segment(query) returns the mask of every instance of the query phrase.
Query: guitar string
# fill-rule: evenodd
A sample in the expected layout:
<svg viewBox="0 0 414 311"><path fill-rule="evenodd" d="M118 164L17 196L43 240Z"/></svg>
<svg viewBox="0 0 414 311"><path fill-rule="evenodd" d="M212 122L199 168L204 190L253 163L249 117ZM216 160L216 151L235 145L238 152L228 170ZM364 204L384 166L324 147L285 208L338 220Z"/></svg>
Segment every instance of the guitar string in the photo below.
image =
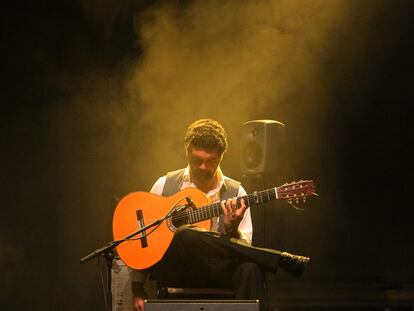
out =
<svg viewBox="0 0 414 311"><path fill-rule="evenodd" d="M250 207L250 199L256 199L261 200L256 203L263 203L266 201L277 199L276 192L276 188L271 188L263 191L259 191L255 193L240 197L237 199L246 199L247 206ZM204 213L209 214L212 208L214 208L213 213L218 209L218 203L205 206L200 207L191 213L192 216L196 215L197 216L202 216L198 218L204 218ZM305 197L309 196L309 191L305 189L309 187L302 187L302 191L300 197ZM189 214L185 214L181 215L177 215L172 217L174 220L178 219L185 218L189 216ZM306 181L296 183L299 184L306 184ZM284 185L285 188L290 185ZM265 196L267 196L267 200L265 200ZM314 194L313 192L310 194ZM252 201L255 202L256 200ZM283 190L280 191L283 192Z"/></svg>
<svg viewBox="0 0 414 311"><path fill-rule="evenodd" d="M237 198L240 199L246 199L246 204L250 208L252 200L255 204L256 198L258 199L257 203L263 203L271 200L275 200L277 198L275 188L270 189L258 192L255 194L251 194ZM198 219L214 217L220 215L219 202L205 206L200 207L192 211L191 215ZM183 214L172 216L172 220L179 220L185 218L189 218L190 214ZM204 217L204 214L211 214L212 210L213 216L208 217ZM306 191L300 197L306 197ZM298 208L294 205L295 209ZM215 214L218 212L218 215Z"/></svg>
<svg viewBox="0 0 414 311"><path fill-rule="evenodd" d="M220 215L220 204L221 203L218 202L205 206L200 207L195 210L191 212L192 216L195 216L195 218L203 218L208 219L209 217L204 218L204 214L212 214L209 212L213 209L214 215L212 217L216 217ZM276 199L276 195L275 188L271 188L273 189L264 190L256 193L256 195L260 196L260 203L264 203L266 200L264 199L268 196L269 200ZM249 195L238 197L238 200L245 199L246 206L249 207L251 206L251 201L255 202L255 194L249 194ZM178 220L186 218L190 218L188 213L184 214L185 212L182 214L170 217L174 220ZM218 211L219 214L217 215L214 214Z"/></svg>
<svg viewBox="0 0 414 311"><path fill-rule="evenodd" d="M246 203L249 208L251 206L250 202L252 198L254 203L256 197L261 201L256 203L262 203L272 200L277 199L276 192L276 188L271 188L263 191L259 191L255 193L240 197L237 199L246 199ZM213 213L215 214L218 209L220 215L218 203L214 203L209 205L200 207L193 211L191 215L201 219L203 218L207 219L211 217L209 217L204 218L204 213L211 215L210 211L211 211L213 207ZM185 218L189 218L190 214L183 214L170 217L174 220L177 220ZM309 196L308 192L307 187L302 187L302 192L301 197L305 197ZM306 182L301 182L297 184L302 184ZM211 216L215 217L219 215L217 215ZM285 187L289 185L285 185ZM310 194L314 194L313 192ZM283 190L280 191L283 192ZM266 199L267 196L267 200Z"/></svg>

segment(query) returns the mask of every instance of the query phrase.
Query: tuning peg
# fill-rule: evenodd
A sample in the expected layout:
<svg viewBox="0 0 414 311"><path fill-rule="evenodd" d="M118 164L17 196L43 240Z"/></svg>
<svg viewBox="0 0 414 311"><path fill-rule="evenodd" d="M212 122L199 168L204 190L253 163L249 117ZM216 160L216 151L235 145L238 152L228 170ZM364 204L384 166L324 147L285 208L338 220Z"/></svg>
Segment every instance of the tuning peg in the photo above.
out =
<svg viewBox="0 0 414 311"><path fill-rule="evenodd" d="M299 207L294 204L293 204L292 200L288 200L287 202L294 208L296 212L301 213L303 211L305 210Z"/></svg>

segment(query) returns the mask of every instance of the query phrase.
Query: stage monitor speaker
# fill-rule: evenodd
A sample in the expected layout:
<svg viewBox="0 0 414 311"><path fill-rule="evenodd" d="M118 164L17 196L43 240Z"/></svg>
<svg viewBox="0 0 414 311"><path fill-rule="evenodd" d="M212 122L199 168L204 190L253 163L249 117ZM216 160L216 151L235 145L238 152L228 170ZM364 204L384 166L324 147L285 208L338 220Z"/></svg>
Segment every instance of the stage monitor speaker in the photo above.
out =
<svg viewBox="0 0 414 311"><path fill-rule="evenodd" d="M286 138L285 125L279 121L271 120L254 120L243 123L241 142L241 151L240 155L241 159L241 170L244 175L280 175L285 168L286 156Z"/></svg>
<svg viewBox="0 0 414 311"><path fill-rule="evenodd" d="M242 311L259 311L259 304L258 300L147 300L144 307L145 311L235 311L233 310Z"/></svg>

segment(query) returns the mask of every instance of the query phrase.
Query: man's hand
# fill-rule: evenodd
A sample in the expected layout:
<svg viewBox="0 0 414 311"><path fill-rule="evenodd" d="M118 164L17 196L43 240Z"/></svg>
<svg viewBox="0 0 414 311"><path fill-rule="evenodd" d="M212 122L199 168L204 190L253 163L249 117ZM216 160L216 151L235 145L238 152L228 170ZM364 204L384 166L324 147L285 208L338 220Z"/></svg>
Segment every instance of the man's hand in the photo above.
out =
<svg viewBox="0 0 414 311"><path fill-rule="evenodd" d="M134 310L137 311L144 311L144 300L149 298L144 288L144 284L140 282L132 281L131 285L134 298L133 305L134 303ZM137 271L139 270L134 270Z"/></svg>
<svg viewBox="0 0 414 311"><path fill-rule="evenodd" d="M246 206L243 199L240 200L240 206L241 207L237 208L237 197L235 197L230 199L224 200L220 202L222 210L223 210L224 218L224 224L228 226L232 224L235 220L237 220L243 216L246 209Z"/></svg>
<svg viewBox="0 0 414 311"><path fill-rule="evenodd" d="M135 296L134 299L134 310L139 311L144 311L144 299L143 297Z"/></svg>

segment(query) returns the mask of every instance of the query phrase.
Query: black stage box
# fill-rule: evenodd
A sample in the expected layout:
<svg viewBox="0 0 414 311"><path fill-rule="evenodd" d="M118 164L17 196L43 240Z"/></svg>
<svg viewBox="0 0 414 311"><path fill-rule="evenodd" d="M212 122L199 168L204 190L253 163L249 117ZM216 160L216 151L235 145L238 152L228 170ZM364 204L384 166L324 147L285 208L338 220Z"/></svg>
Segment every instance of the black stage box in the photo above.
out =
<svg viewBox="0 0 414 311"><path fill-rule="evenodd" d="M259 304L258 300L146 300L145 303L145 311L212 311L259 311Z"/></svg>

